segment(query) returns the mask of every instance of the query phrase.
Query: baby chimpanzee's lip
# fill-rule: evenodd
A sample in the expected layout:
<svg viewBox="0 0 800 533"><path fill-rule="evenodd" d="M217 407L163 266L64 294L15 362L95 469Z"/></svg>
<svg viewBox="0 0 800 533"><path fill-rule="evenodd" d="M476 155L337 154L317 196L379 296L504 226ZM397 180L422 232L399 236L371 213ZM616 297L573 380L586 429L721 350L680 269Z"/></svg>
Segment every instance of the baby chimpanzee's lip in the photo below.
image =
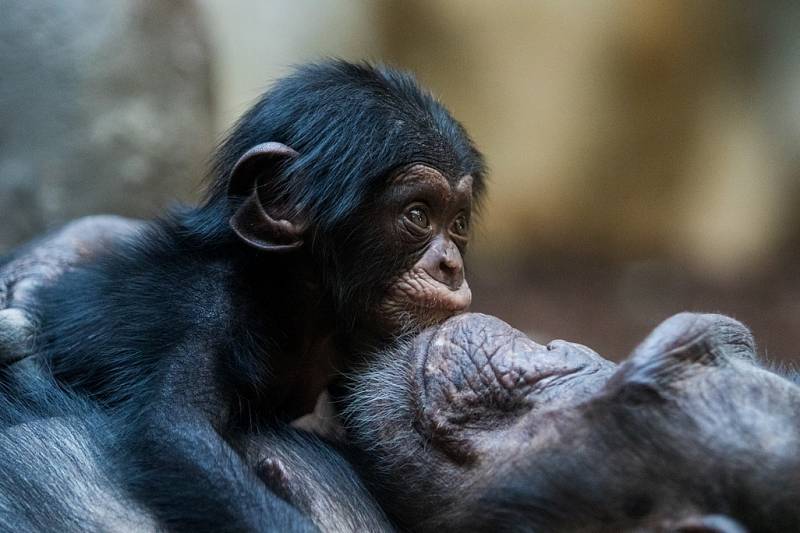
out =
<svg viewBox="0 0 800 533"><path fill-rule="evenodd" d="M466 279L458 289L452 289L443 284L436 282L431 283L433 290L423 293L415 303L422 308L440 310L453 313L462 312L468 309L471 303L471 291Z"/></svg>
<svg viewBox="0 0 800 533"><path fill-rule="evenodd" d="M440 293L440 306L446 310L461 311L468 309L471 303L471 290L465 280L458 289Z"/></svg>
<svg viewBox="0 0 800 533"><path fill-rule="evenodd" d="M402 331L413 332L419 331L423 328L441 323L450 317L468 311L472 298L468 283L464 280L460 287L454 290L423 273L421 268L402 276L391 284L386 295L380 304L377 313L388 325L390 329L398 329Z"/></svg>

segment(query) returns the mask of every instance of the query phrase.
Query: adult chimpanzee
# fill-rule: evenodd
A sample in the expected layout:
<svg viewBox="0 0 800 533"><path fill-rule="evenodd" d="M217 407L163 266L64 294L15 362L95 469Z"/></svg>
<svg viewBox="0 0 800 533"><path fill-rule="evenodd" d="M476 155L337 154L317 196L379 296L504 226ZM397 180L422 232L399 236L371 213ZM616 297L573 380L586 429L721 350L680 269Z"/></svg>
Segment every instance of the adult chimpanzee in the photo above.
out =
<svg viewBox="0 0 800 533"><path fill-rule="evenodd" d="M724 316L683 313L664 321L619 368L585 347L557 340L542 347L497 319L481 315L461 315L428 330L400 350L384 353L366 373L356 373L347 411L349 435L362 452L354 456L364 477L389 515L412 531L589 531L718 532L731 533L800 531L800 389L795 378L776 374L757 364L753 339L744 325Z"/></svg>
<svg viewBox="0 0 800 533"><path fill-rule="evenodd" d="M798 468L800 387L756 365L752 338L742 325L723 316L683 314L672 318L655 331L619 369L585 347L557 341L541 347L494 318L468 314L425 332L406 348L385 352L354 384L354 394L347 399L351 434L362 450L351 454L395 520L414 530L457 528L466 523L472 529L496 530L669 531L778 531L798 528ZM160 528L159 520L125 490L145 472L154 482L160 474L126 454L127 432L136 427L80 398L70 398L27 373L23 362L9 369L12 395L0 397L0 525L15 530L67 529ZM390 527L341 456L324 443L291 430L261 434L238 433L234 445L244 459L242 476L251 472L303 513L292 518L296 526L309 516L320 529L380 530ZM38 261L57 269L56 257L71 257L61 247L76 243L71 239L39 251L16 271L26 284L47 283L49 278L30 278ZM206 508L191 507L195 523L213 519ZM178 509L185 503L180 492L165 494Z"/></svg>
<svg viewBox="0 0 800 533"><path fill-rule="evenodd" d="M741 324L722 316L681 314L665 322L618 368L585 347L559 341L541 347L495 318L467 314L427 331L402 349L385 351L369 372L355 376L354 391L348 400L349 430L362 450L351 452L376 494L404 530L713 532L794 531L800 526L800 410L800 386L757 365L751 335ZM125 424L94 404L46 386L22 396L38 381L23 376L14 396L1 397L0 408L0 525L13 530L160 529L157 519L122 489L149 464L133 461L114 441L125 443ZM289 429L254 437L239 449L268 485L323 530L386 530L391 528L342 457L321 441ZM196 508L198 518L214 510ZM181 504L181 494L173 493L174 504Z"/></svg>
<svg viewBox="0 0 800 533"><path fill-rule="evenodd" d="M278 83L241 119L218 151L207 199L197 208L176 211L110 243L106 251L73 266L56 284L46 284L36 292L34 355L61 384L126 417L134 425L122 447L150 466L128 483L128 492L161 522L176 527L222 529L290 528L295 519L256 476L250 474L228 442L259 427L274 417L291 418L309 410L334 373L352 366L346 354L377 346L401 332L438 322L467 308L471 297L462 269L471 213L483 190L483 161L460 125L408 75L387 68L334 61L302 67ZM202 524L195 521L196 509L204 509ZM175 507L175 494L180 494L184 504Z"/></svg>

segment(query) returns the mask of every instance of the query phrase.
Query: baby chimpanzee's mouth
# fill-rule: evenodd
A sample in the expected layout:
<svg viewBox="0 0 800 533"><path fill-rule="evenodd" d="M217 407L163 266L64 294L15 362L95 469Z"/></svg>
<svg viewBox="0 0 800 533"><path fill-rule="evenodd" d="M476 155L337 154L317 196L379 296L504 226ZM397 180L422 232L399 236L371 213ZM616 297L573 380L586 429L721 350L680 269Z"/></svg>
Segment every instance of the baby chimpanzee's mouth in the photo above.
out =
<svg viewBox="0 0 800 533"><path fill-rule="evenodd" d="M455 290L450 289L438 282L430 291L425 291L422 296L410 303L416 308L420 310L427 310L438 311L445 314L445 318L455 314L463 312L467 310L471 303L471 291L465 279L459 288Z"/></svg>
<svg viewBox="0 0 800 533"><path fill-rule="evenodd" d="M471 291L466 280L463 280L459 288L454 290L426 273L424 269L418 268L406 273L392 283L385 298L380 305L379 314L392 329L399 329L407 331L416 331L439 323L454 315L467 311L471 303Z"/></svg>
<svg viewBox="0 0 800 533"><path fill-rule="evenodd" d="M434 278L424 268L414 268L404 274L393 284L387 299L398 302L403 302L412 307L428 309L440 309L455 312L465 311L471 303L471 291L465 278L458 288L454 289Z"/></svg>

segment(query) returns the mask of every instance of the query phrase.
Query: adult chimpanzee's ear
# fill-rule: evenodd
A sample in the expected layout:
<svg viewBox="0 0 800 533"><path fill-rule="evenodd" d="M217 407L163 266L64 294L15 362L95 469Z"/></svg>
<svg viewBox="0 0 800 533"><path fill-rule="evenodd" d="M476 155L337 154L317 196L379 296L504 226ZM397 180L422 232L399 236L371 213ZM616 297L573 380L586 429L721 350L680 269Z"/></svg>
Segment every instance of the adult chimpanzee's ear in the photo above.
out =
<svg viewBox="0 0 800 533"><path fill-rule="evenodd" d="M289 251L302 247L305 224L301 221L284 218L273 214L291 211L284 206L273 206L263 201L271 179L282 166L297 156L297 152L285 145L275 142L269 142L254 146L240 157L231 173L228 191L228 196L247 196L229 222L230 226L239 237L247 243L262 250L273 251ZM272 216L267 210L273 210Z"/></svg>

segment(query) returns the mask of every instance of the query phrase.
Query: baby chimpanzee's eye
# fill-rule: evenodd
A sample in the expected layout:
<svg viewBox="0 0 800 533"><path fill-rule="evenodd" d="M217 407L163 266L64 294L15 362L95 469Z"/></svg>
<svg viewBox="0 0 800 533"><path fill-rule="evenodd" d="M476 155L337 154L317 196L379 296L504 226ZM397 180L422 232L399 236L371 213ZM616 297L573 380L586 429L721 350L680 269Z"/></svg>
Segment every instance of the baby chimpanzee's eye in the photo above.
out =
<svg viewBox="0 0 800 533"><path fill-rule="evenodd" d="M428 215L424 206L418 204L411 207L406 211L405 215L408 220L420 228L426 229L429 227L430 223Z"/></svg>
<svg viewBox="0 0 800 533"><path fill-rule="evenodd" d="M453 223L452 227L452 231L456 234L460 236L467 236L468 231L469 227L469 221L464 213L460 213L456 218Z"/></svg>

